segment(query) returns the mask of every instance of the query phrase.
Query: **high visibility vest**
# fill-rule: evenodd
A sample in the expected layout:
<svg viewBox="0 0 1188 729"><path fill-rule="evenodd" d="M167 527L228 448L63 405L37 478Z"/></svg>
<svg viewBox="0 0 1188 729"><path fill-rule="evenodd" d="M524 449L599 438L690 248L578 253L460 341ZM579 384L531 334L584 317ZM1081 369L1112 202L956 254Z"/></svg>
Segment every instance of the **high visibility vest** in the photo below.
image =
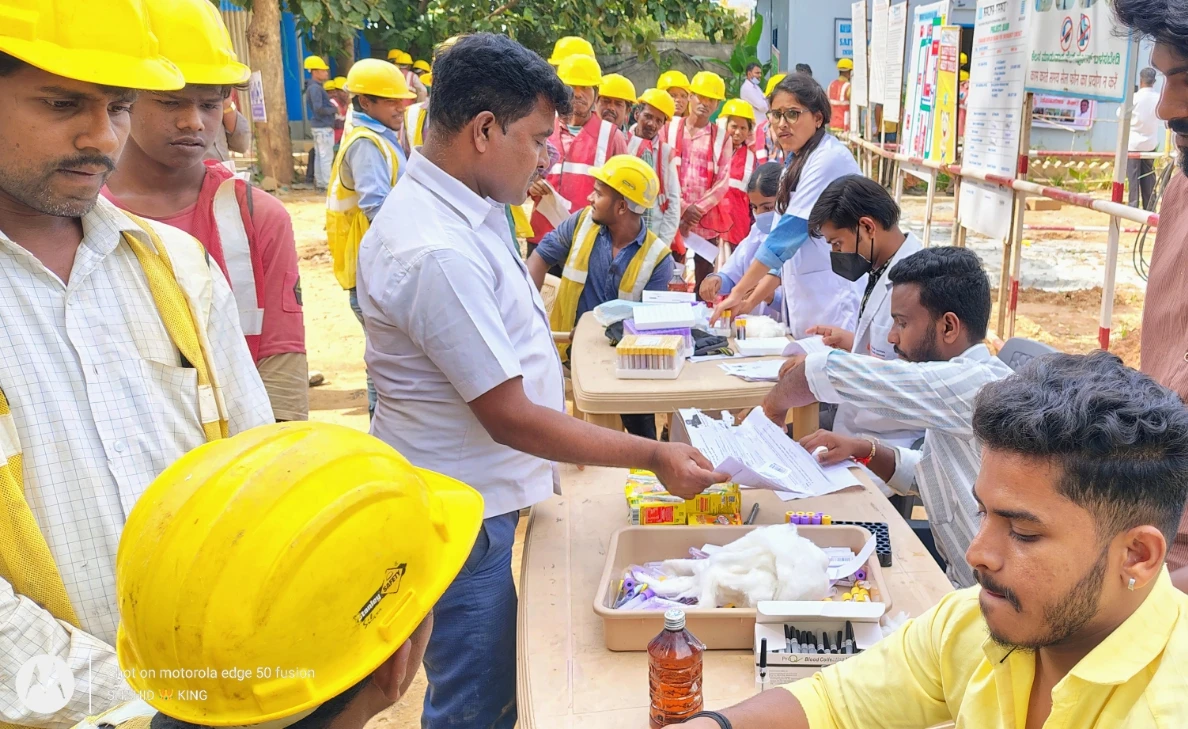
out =
<svg viewBox="0 0 1188 729"><path fill-rule="evenodd" d="M602 166L608 158L610 141L617 130L615 126L593 114L566 150L561 141L561 131L564 124L560 119L556 120L553 134L550 139L562 157L549 171L546 179L570 205L569 212L572 213L585 206L590 195L593 191L595 179L590 174L590 170ZM540 237L552 230L553 225L542 215L534 211L531 223L535 236Z"/></svg>
<svg viewBox="0 0 1188 729"><path fill-rule="evenodd" d="M675 117L668 122L661 130L662 141L668 144L679 156L683 148L682 142L683 138L683 117Z"/></svg>
<svg viewBox="0 0 1188 729"><path fill-rule="evenodd" d="M190 236L162 238L148 223L133 215L128 215L149 237L148 245L134 235L125 233L122 240L131 248L143 270L158 312L173 343L196 371L198 386L197 408L206 441L228 437L227 409L213 364L212 349L206 335L212 302L213 283L205 252L200 243ZM0 391L0 514L0 577L10 583L15 593L32 600L60 620L79 627L80 622L67 594L62 577L26 498L23 477L23 458L16 425L6 396Z"/></svg>
<svg viewBox="0 0 1188 729"><path fill-rule="evenodd" d="M359 206L358 193L344 184L341 175L341 168L347 152L352 145L362 139L370 140L380 150L389 171L391 184L396 185L399 169L399 156L389 141L365 126L356 126L345 137L336 156L327 193L327 207L326 228L328 244L333 260L334 275L342 287L347 290L355 288L358 252L361 241L370 226L370 222Z"/></svg>
<svg viewBox="0 0 1188 729"><path fill-rule="evenodd" d="M404 122L401 135L406 154L410 154L414 150L418 149L424 144L424 129L427 116L427 108L425 103L415 103L406 108L404 115Z"/></svg>
<svg viewBox="0 0 1188 729"><path fill-rule="evenodd" d="M747 194L747 186L755 166L756 155L750 147L745 145L734 150L729 175L729 189L721 205L723 211L730 221L730 227L722 236L730 243L737 245L749 234L752 222L750 210L750 200Z"/></svg>
<svg viewBox="0 0 1188 729"><path fill-rule="evenodd" d="M666 212L669 206L669 201L666 192L666 170L675 153L670 145L658 139L650 140L645 140L641 137L630 135L627 141L627 147L628 153L638 158L642 158L645 152L651 151L653 160L652 164L659 181L659 189L657 204L661 213Z"/></svg>
<svg viewBox="0 0 1188 729"><path fill-rule="evenodd" d="M550 315L550 329L556 332L571 332L575 326L577 309L587 279L589 259L601 227L593 221L591 208L587 207L580 213ZM632 301L641 301L643 291L657 265L670 253L669 245L657 238L650 230L645 233L644 242L629 263L620 281L618 294L619 298ZM568 344L558 344L562 359L567 358Z"/></svg>
<svg viewBox="0 0 1188 729"><path fill-rule="evenodd" d="M828 96L831 107L830 127L849 130L849 118L850 102L847 98L851 83L840 77L833 80L828 87Z"/></svg>
<svg viewBox="0 0 1188 729"><path fill-rule="evenodd" d="M756 154L748 145L736 149L732 158L729 176L729 188L740 191L745 194L747 190L747 185L754 170L756 161Z"/></svg>

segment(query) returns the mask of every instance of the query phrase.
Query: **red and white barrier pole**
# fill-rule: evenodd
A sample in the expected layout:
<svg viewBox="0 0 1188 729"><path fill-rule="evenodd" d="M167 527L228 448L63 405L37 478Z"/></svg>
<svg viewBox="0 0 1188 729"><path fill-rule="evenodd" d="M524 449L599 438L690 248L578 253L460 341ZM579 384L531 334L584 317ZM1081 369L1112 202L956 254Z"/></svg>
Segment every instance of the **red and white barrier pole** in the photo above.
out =
<svg viewBox="0 0 1188 729"><path fill-rule="evenodd" d="M1114 177L1111 199L1116 205L1122 205L1128 155L1128 143L1133 102L1133 93L1136 77L1139 52L1138 39L1132 37L1129 49L1129 61L1124 79L1125 95L1120 112L1119 127L1114 164ZM1108 239L1099 330L1099 347L1104 350L1109 349L1119 247L1121 222L1119 216L1111 215Z"/></svg>

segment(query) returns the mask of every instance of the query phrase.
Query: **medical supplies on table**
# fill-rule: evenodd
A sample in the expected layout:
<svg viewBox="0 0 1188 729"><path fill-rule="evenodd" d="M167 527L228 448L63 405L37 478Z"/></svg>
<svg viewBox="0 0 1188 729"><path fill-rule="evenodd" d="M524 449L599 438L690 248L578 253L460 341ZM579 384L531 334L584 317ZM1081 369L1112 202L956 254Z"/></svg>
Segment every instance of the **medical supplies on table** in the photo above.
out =
<svg viewBox="0 0 1188 729"><path fill-rule="evenodd" d="M728 523L741 523L741 493L737 484L729 483L717 484L690 500L668 493L652 473L640 470L632 470L624 487L628 509L628 522L633 525L684 525L693 517L700 523L703 516L717 517L721 516L733 520Z"/></svg>
<svg viewBox="0 0 1188 729"><path fill-rule="evenodd" d="M684 337L672 335L625 335L617 346L616 376L621 379L677 379L684 366L687 358L691 352L686 346Z"/></svg>

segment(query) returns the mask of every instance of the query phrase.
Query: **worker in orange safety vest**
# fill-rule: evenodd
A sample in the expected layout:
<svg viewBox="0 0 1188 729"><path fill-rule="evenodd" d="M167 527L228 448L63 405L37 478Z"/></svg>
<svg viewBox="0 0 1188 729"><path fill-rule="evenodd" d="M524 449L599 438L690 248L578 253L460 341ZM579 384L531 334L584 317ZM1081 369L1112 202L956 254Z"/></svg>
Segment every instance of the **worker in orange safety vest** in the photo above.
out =
<svg viewBox="0 0 1188 729"><path fill-rule="evenodd" d="M679 254L684 254L684 249L677 235L680 221L681 201L679 162L675 149L661 138L660 131L666 127L675 111L675 102L669 93L653 88L645 91L640 97L636 112L637 123L627 138L628 153L648 163L655 170L659 183L659 194L655 206L647 210L644 216L645 224L658 238L668 244Z"/></svg>
<svg viewBox="0 0 1188 729"><path fill-rule="evenodd" d="M849 132L849 121L851 86L851 78L853 67L853 60L844 57L837 62L839 77L833 80L827 89L827 93L831 109L830 127Z"/></svg>

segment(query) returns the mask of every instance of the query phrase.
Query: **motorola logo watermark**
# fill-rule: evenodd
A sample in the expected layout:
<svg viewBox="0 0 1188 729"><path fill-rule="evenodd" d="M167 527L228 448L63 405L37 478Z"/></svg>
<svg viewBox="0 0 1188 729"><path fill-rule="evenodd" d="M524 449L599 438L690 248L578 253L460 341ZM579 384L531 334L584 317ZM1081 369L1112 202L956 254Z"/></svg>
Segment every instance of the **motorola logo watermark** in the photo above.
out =
<svg viewBox="0 0 1188 729"><path fill-rule="evenodd" d="M16 689L18 697L24 706L30 711L41 714L54 714L62 710L69 702L75 690L75 679L67 663L60 658L48 655L37 655L25 662L18 671L16 677Z"/></svg>

